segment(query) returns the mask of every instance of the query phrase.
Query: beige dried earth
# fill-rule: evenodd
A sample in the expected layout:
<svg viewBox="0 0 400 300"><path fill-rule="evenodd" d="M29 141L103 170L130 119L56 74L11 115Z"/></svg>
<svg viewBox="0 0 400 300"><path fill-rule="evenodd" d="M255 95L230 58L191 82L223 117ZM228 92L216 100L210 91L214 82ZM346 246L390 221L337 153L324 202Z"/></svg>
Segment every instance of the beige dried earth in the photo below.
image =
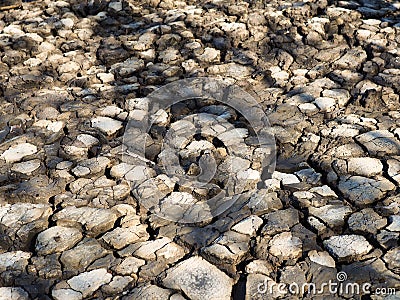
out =
<svg viewBox="0 0 400 300"><path fill-rule="evenodd" d="M398 299L400 295L400 98L400 4L387 0L334 1L146 0L76 0L62 1L24 1L21 7L0 11L0 300L47 299L161 299ZM263 153L248 120L234 108L210 99L184 101L151 114L150 93L180 79L199 77L220 78L250 93L268 117L276 143L276 168L260 180ZM371 295L333 293L313 294L312 290L293 295L277 290L277 284L337 282L337 272L345 272L349 283L371 283ZM228 202L204 203L225 188L235 202L230 206ZM154 123L145 135L128 126L128 121L139 124L148 118ZM203 179L208 185L184 184L177 179L179 175ZM126 155L146 138L146 156ZM398 289L397 295L377 295L376 290L381 287ZM172 168L177 176L167 176L162 167L175 158ZM229 207L217 216L213 209L224 204ZM178 223L176 219L200 221L195 224ZM179 150L174 158L165 146Z"/></svg>

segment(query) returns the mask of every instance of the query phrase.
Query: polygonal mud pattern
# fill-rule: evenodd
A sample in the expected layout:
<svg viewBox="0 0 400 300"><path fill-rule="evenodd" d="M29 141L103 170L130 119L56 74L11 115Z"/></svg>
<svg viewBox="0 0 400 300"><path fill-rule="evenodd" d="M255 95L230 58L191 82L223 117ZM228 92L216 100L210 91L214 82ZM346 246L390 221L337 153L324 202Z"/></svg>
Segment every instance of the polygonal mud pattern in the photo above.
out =
<svg viewBox="0 0 400 300"><path fill-rule="evenodd" d="M399 253L400 173L400 56L400 6L394 1L255 1L129 0L59 1L23 1L22 7L0 11L0 299L276 299L343 299L352 295L306 292L302 295L284 295L276 288L279 283L314 283L318 286L346 275L349 283L371 283L372 299L384 299L373 291L382 287L400 289ZM149 94L179 79L213 77L240 87L254 98L268 117L276 142L276 171L257 182L263 154L257 148L258 142L243 115L233 108L209 99L190 99L150 115L153 125L145 136L129 131L128 121L141 122L149 109ZM217 162L227 161L215 169L213 180L206 188L178 185L176 179L163 173L161 166L170 158L161 149L170 128L176 135L170 139L172 149L188 131L184 121L193 120L194 116L207 116L218 139L207 138L207 134L192 136L179 151L178 162L185 174L209 179L200 166L209 162L211 153ZM162 200L160 212L176 202L203 201L217 194L222 186L238 198L217 216L204 209L190 212L208 217L194 225L162 219L157 211L146 206L139 200L155 195ZM146 157L126 157L127 149L146 136ZM237 180L230 183L226 178L232 166ZM270 294L264 287L275 284Z"/></svg>

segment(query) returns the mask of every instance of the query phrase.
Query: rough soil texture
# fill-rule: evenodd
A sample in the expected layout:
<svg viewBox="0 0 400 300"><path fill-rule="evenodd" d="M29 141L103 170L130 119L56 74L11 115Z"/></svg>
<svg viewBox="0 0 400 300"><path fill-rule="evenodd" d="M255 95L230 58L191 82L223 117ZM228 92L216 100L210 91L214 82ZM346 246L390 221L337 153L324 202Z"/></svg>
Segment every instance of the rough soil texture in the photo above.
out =
<svg viewBox="0 0 400 300"><path fill-rule="evenodd" d="M385 298L375 292L380 288L400 288L400 99L400 4L395 1L371 0L349 1L224 1L216 0L194 1L153 0L133 1L39 1L24 3L21 8L0 11L0 299L279 299L362 299L358 293L315 294L309 289L294 295L264 288L265 284L315 283L318 288L329 280L338 282L345 271L349 283L370 283L372 294L363 299L398 299L399 295ZM161 145L167 129L180 125L178 120L193 113L209 112L240 128L247 128L244 120L230 108L210 101L189 100L159 113L148 137L147 169L157 182L158 191L147 184L146 173L132 161L123 161L124 133L128 121L145 115L146 96L159 87L176 80L202 76L220 78L240 86L255 98L268 116L275 139L277 156L275 172L265 180L263 188L254 189L254 180L246 181L234 205L217 217L194 225L178 223L162 219L142 206L139 199L157 194L165 198L162 209L168 209L168 204L211 196L215 189L183 188L155 167L162 159ZM239 173L229 188L236 195L236 186L259 172L254 145L227 152L223 142L234 144L225 125L218 141L195 136L179 154L186 174L199 174L199 151L217 153L221 162L214 185L225 183L227 164L234 165ZM250 133L242 129L244 139Z"/></svg>

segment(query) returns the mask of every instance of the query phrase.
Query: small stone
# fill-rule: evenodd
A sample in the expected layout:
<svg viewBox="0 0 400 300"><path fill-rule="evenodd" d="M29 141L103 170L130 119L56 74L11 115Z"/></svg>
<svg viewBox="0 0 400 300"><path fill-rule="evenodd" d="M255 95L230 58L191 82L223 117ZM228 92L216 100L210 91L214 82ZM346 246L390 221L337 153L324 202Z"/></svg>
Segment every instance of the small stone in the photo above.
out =
<svg viewBox="0 0 400 300"><path fill-rule="evenodd" d="M85 147L89 148L99 143L99 140L96 138L90 135L86 134L81 134L77 136L77 140L81 142L85 145Z"/></svg>
<svg viewBox="0 0 400 300"><path fill-rule="evenodd" d="M383 257L383 259L386 263L389 269L390 269L396 273L399 274L400 272L400 247L396 247L389 250Z"/></svg>
<svg viewBox="0 0 400 300"><path fill-rule="evenodd" d="M243 139L245 139L248 135L248 130L244 128L234 128L236 129L231 129L227 131L221 133L216 137L219 139L223 142L225 146L229 146L236 145L242 143L243 143Z"/></svg>
<svg viewBox="0 0 400 300"><path fill-rule="evenodd" d="M122 299L125 300L138 300L136 299L161 300L170 299L170 295L173 293L167 289L165 289L158 287L158 286L147 283L147 284L142 285L133 289L130 294L129 294Z"/></svg>
<svg viewBox="0 0 400 300"><path fill-rule="evenodd" d="M378 230L386 226L387 222L385 218L383 218L379 215L371 208L366 208L356 213L352 214L348 221L349 227L353 232L358 233L368 233L377 234Z"/></svg>
<svg viewBox="0 0 400 300"><path fill-rule="evenodd" d="M260 217L253 215L246 218L235 225L231 228L234 231L252 236L254 236L259 228L263 223L263 221Z"/></svg>
<svg viewBox="0 0 400 300"><path fill-rule="evenodd" d="M400 158L399 156L395 156L391 158L393 159L389 159L387 160L388 168L388 175L394 180L398 183L400 184Z"/></svg>
<svg viewBox="0 0 400 300"><path fill-rule="evenodd" d="M102 83L110 83L114 81L115 79L113 74L111 73L99 73L95 76L100 79Z"/></svg>
<svg viewBox="0 0 400 300"><path fill-rule="evenodd" d="M276 72L272 72L271 77L276 80L278 84L281 84L288 80L290 76L289 77L289 73L283 70Z"/></svg>
<svg viewBox="0 0 400 300"><path fill-rule="evenodd" d="M82 177L90 174L90 169L86 167L80 166L78 166L73 169L72 170L73 174L78 177Z"/></svg>
<svg viewBox="0 0 400 300"><path fill-rule="evenodd" d="M262 235L267 235L271 236L278 233L285 231L289 231L293 226L299 223L299 215L297 210L292 208L284 210L280 210L263 215L262 218L267 222L264 226L261 231Z"/></svg>
<svg viewBox="0 0 400 300"><path fill-rule="evenodd" d="M53 253L65 251L73 246L82 239L82 234L78 229L58 226L54 226L42 232L38 235L36 243L35 248L39 255L45 255Z"/></svg>
<svg viewBox="0 0 400 300"><path fill-rule="evenodd" d="M303 169L294 173L299 178L300 178L302 182L306 182L312 184L318 184L316 183L320 182L321 176L321 174L316 172L313 168L306 168L308 169Z"/></svg>
<svg viewBox="0 0 400 300"><path fill-rule="evenodd" d="M29 300L30 298L27 292L23 289L19 287L0 287L0 300Z"/></svg>
<svg viewBox="0 0 400 300"><path fill-rule="evenodd" d="M363 236L357 235L344 235L340 236L333 236L323 242L324 245L331 254L339 261L351 261L360 257L368 253L372 250L372 247L367 240Z"/></svg>
<svg viewBox="0 0 400 300"><path fill-rule="evenodd" d="M357 141L364 145L367 149L369 154L376 156L400 155L400 141L395 138L394 135L387 130L376 130L374 131L370 131L366 133L360 135L356 137Z"/></svg>
<svg viewBox="0 0 400 300"><path fill-rule="evenodd" d="M104 256L109 252L101 246L99 242L95 239L90 238L86 238L79 243L71 249L63 252L59 260L63 263L64 268L68 270L77 270L86 269L91 263L100 258Z"/></svg>
<svg viewBox="0 0 400 300"><path fill-rule="evenodd" d="M315 104L311 103L303 103L298 106L301 111L305 113L308 112L314 112L318 110L317 106Z"/></svg>
<svg viewBox="0 0 400 300"><path fill-rule="evenodd" d="M219 237L209 246L203 248L202 252L207 259L215 264L223 262L236 265L244 258L249 249L249 236L231 231L227 231Z"/></svg>
<svg viewBox="0 0 400 300"><path fill-rule="evenodd" d="M365 207L366 205L371 204L383 198L387 192L395 189L394 184L385 178L381 176L377 176L373 179L360 176L341 176L339 182L338 187L345 197L354 202L357 206L361 207Z"/></svg>
<svg viewBox="0 0 400 300"><path fill-rule="evenodd" d="M348 206L336 205L327 205L317 208L313 207L309 207L309 214L318 218L323 221L327 225L332 228L337 228L343 226L345 222L345 218L352 213L352 209Z"/></svg>
<svg viewBox="0 0 400 300"><path fill-rule="evenodd" d="M0 157L0 158L4 159L7 163L11 163L19 161L25 157L37 153L37 148L36 146L29 143L22 143L11 147L3 153Z"/></svg>
<svg viewBox="0 0 400 300"><path fill-rule="evenodd" d="M30 246L31 240L36 234L48 227L48 218L52 213L52 208L48 205L42 204L20 203L12 205L8 204L0 207L0 226L3 231L0 235L2 242L0 245L0 249L8 250L8 248L15 249L22 249L27 250Z"/></svg>
<svg viewBox="0 0 400 300"><path fill-rule="evenodd" d="M126 174L134 168L134 165L131 165L126 163L122 163L117 165L116 165L111 168L110 173L111 176L118 179L124 177L125 175Z"/></svg>
<svg viewBox="0 0 400 300"><path fill-rule="evenodd" d="M350 98L350 94L347 90L343 89L334 89L330 90L325 90L322 92L322 96L331 98L336 99L339 105L339 107L341 107L345 106Z"/></svg>
<svg viewBox="0 0 400 300"><path fill-rule="evenodd" d="M329 132L329 136L336 138L337 137L353 137L359 135L360 129L359 131L359 127L356 126L351 124L341 124L332 128L330 134Z"/></svg>
<svg viewBox="0 0 400 300"><path fill-rule="evenodd" d="M114 224L117 219L117 215L112 211L108 209L101 209L90 207L80 207L68 206L57 213L53 216L53 220L57 222L58 225L65 224L75 225L78 223L85 228L90 235L96 236L101 233L105 232L113 228Z"/></svg>
<svg viewBox="0 0 400 300"><path fill-rule="evenodd" d="M381 246L385 249L389 249L398 245L398 241L400 236L400 234L396 232L393 232L385 230L381 230L381 232L376 235L376 239Z"/></svg>
<svg viewBox="0 0 400 300"><path fill-rule="evenodd" d="M39 276L46 279L61 278L62 276L62 268L61 264L59 260L59 253L54 253L54 254L43 256L34 256L31 258L32 266L36 269ZM30 268L30 266L27 267Z"/></svg>
<svg viewBox="0 0 400 300"><path fill-rule="evenodd" d="M155 124L164 125L168 123L168 115L166 111L164 110L157 110L159 111L155 112L153 116L151 116L151 121Z"/></svg>
<svg viewBox="0 0 400 300"><path fill-rule="evenodd" d="M91 271L82 273L69 279L67 282L72 289L81 293L83 297L88 297L101 286L111 281L112 275L108 273L106 269L96 269Z"/></svg>
<svg viewBox="0 0 400 300"><path fill-rule="evenodd" d="M91 120L92 127L100 129L101 131L109 136L113 135L123 127L121 122L108 117L97 117Z"/></svg>
<svg viewBox="0 0 400 300"><path fill-rule="evenodd" d="M360 47L356 47L356 48L348 50L347 53L342 56L339 60L335 61L334 66L335 68L350 69L355 70L359 68L363 62L367 59L367 55L365 51Z"/></svg>
<svg viewBox="0 0 400 300"><path fill-rule="evenodd" d="M63 121L54 121L54 122L47 120L40 120L36 122L31 126L33 126L40 127L45 129L54 133L58 133L59 132L64 128L65 124Z"/></svg>
<svg viewBox="0 0 400 300"><path fill-rule="evenodd" d="M363 41L367 40L372 33L370 30L359 29L356 34L357 38Z"/></svg>
<svg viewBox="0 0 400 300"><path fill-rule="evenodd" d="M400 232L400 215L393 215L389 217L389 225L386 229L390 231L396 232Z"/></svg>
<svg viewBox="0 0 400 300"><path fill-rule="evenodd" d="M61 75L65 73L75 73L75 75L78 71L79 73L80 67L81 66L77 63L72 61L70 61L60 65L57 69L59 74Z"/></svg>
<svg viewBox="0 0 400 300"><path fill-rule="evenodd" d="M161 260L161 259L169 263L172 263L177 261L182 258L185 254L185 249L180 246L174 242L171 241L171 242L166 245L160 249L156 251L156 257Z"/></svg>
<svg viewBox="0 0 400 300"><path fill-rule="evenodd" d="M282 203L275 192L271 192L270 193L268 189L262 189L258 190L251 196L247 205L253 214L261 215L282 208Z"/></svg>
<svg viewBox="0 0 400 300"><path fill-rule="evenodd" d="M103 116L110 117L112 117L111 118L119 115L123 110L120 108L116 106L112 105L108 106L107 106L103 109L102 109L100 114Z"/></svg>
<svg viewBox="0 0 400 300"><path fill-rule="evenodd" d="M282 184L285 185L295 184L300 183L300 181L298 177L296 175L292 174L283 173L276 171L272 174L272 178L278 179L281 180Z"/></svg>
<svg viewBox="0 0 400 300"><path fill-rule="evenodd" d="M166 287L182 291L191 299L195 300L214 299L227 300L231 299L233 280L230 278L216 267L200 257L196 256L183 261L167 271L167 275L162 282Z"/></svg>
<svg viewBox="0 0 400 300"><path fill-rule="evenodd" d="M133 257L128 257L123 260L119 265L115 267L114 271L119 274L122 275L133 275L137 273L140 267L146 264L146 261L144 260Z"/></svg>
<svg viewBox="0 0 400 300"><path fill-rule="evenodd" d="M335 192L328 186L327 185L323 185L323 186L311 188L309 191L309 192L314 193L316 193L322 196L323 197L332 197L337 198L337 196Z"/></svg>
<svg viewBox="0 0 400 300"><path fill-rule="evenodd" d="M375 158L363 157L359 157L361 158L349 158L347 162L347 168L349 173L357 175L369 177L380 174L382 172L383 166L380 160L379 160Z"/></svg>
<svg viewBox="0 0 400 300"><path fill-rule="evenodd" d="M74 24L74 21L70 18L63 18L65 19L61 19L60 21L64 26L64 27L69 29L73 28Z"/></svg>
<svg viewBox="0 0 400 300"><path fill-rule="evenodd" d="M76 167L71 170L74 174L74 175L78 177L82 177L91 174L105 173L104 172L106 168L110 163L110 160L107 158L102 156L98 156L90 159L84 160L79 162L78 166Z"/></svg>
<svg viewBox="0 0 400 300"><path fill-rule="evenodd" d="M334 110L336 103L335 99L327 97L319 97L315 99L314 102L318 107L321 111L328 112L330 112Z"/></svg>
<svg viewBox="0 0 400 300"><path fill-rule="evenodd" d="M27 252L19 251L12 251L14 252L9 252L1 253L0 256L0 272L4 272L9 270L24 271L27 265L28 265L28 261L31 256L31 253Z"/></svg>
<svg viewBox="0 0 400 300"><path fill-rule="evenodd" d="M40 119L55 120L60 114L56 108L49 106L47 106L37 112L37 117Z"/></svg>
<svg viewBox="0 0 400 300"><path fill-rule="evenodd" d="M269 252L273 255L277 257L282 260L295 259L299 258L302 253L302 243L300 239L294 236L289 232L284 232L274 236L269 243Z"/></svg>
<svg viewBox="0 0 400 300"><path fill-rule="evenodd" d="M129 246L118 252L120 256L132 255L146 260L146 261L159 259L163 259L168 262L174 262L183 257L185 253L184 249L175 243L170 239L166 237L161 238L153 241L148 241L138 242Z"/></svg>
<svg viewBox="0 0 400 300"><path fill-rule="evenodd" d="M40 168L41 164L40 160L36 159L37 160L33 160L19 163L14 164L11 169L13 171L21 174L30 175Z"/></svg>
<svg viewBox="0 0 400 300"><path fill-rule="evenodd" d="M278 179L272 179L272 178L264 181L265 187L266 187L265 190L267 192L274 192L279 190L280 188L280 180Z"/></svg>
<svg viewBox="0 0 400 300"><path fill-rule="evenodd" d="M113 230L103 235L102 240L106 243L111 246L115 249L121 249L129 244L147 240L149 236L144 225L140 224L134 226L130 226L126 228L124 227L120 228L116 228Z"/></svg>
<svg viewBox="0 0 400 300"><path fill-rule="evenodd" d="M55 300L81 300L82 298L82 293L75 291L71 289L55 289L52 291L52 295Z"/></svg>
<svg viewBox="0 0 400 300"><path fill-rule="evenodd" d="M112 281L108 284L102 286L102 291L109 295L120 294L124 291L129 284L134 280L132 277L128 276L118 276L118 275L113 277Z"/></svg>
<svg viewBox="0 0 400 300"><path fill-rule="evenodd" d="M111 2L109 5L110 8L116 11L121 11L122 9L122 2Z"/></svg>
<svg viewBox="0 0 400 300"><path fill-rule="evenodd" d="M307 219L308 224L320 234L323 233L327 231L327 226L321 222L321 221L316 218L312 216L309 216Z"/></svg>
<svg viewBox="0 0 400 300"><path fill-rule="evenodd" d="M162 215L164 212L168 213L169 218L183 222L195 223L203 220L207 220L213 217L209 207L204 203L199 202L192 194L185 192L172 192L171 194L163 199L158 212ZM195 209L187 209L193 207Z"/></svg>
<svg viewBox="0 0 400 300"><path fill-rule="evenodd" d="M308 255L309 259L313 262L323 266L326 266L331 268L335 268L335 263L334 259L330 256L328 252L322 251L319 252L315 250L313 250L308 253Z"/></svg>
<svg viewBox="0 0 400 300"><path fill-rule="evenodd" d="M166 64L172 64L176 61L180 59L180 54L178 50L169 48L167 49L159 52L159 58L163 60L161 61Z"/></svg>
<svg viewBox="0 0 400 300"><path fill-rule="evenodd" d="M248 274L253 273L258 273L270 276L273 271L273 268L271 264L266 260L262 260L259 259L251 261L248 265L247 265L245 269Z"/></svg>
<svg viewBox="0 0 400 300"><path fill-rule="evenodd" d="M203 53L203 54L197 56L198 59L203 62L215 62L220 60L220 51L213 48L206 47Z"/></svg>

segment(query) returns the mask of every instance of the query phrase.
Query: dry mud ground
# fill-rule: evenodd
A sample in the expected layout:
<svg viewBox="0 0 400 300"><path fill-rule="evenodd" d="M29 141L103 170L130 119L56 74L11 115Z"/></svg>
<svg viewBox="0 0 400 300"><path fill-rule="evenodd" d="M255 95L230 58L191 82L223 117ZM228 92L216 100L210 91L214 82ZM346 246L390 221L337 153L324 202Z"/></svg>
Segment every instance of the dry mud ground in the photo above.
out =
<svg viewBox="0 0 400 300"><path fill-rule="evenodd" d="M400 172L400 2L377 0L343 1L171 1L148 0L138 1L39 1L24 3L21 8L0 12L0 299L359 299L399 299L400 279L400 198L399 194ZM150 116L155 121L147 136L146 161L138 157L124 161L127 144L138 142L124 138L129 120L139 120L147 114L148 94L181 78L212 77L239 86L254 97L268 117L276 142L276 171L262 179L263 185L254 186L260 170L259 153L246 120L232 108L211 100L187 100ZM174 177L164 175L160 167L169 157L164 155L162 145L168 131L182 125L182 118L194 114L200 119L205 114L214 116L200 122L205 128L214 128L215 122L223 120L215 137L199 134L191 136L179 151L179 161L185 174L199 175L201 163L209 153L216 155L217 171L212 187L180 186ZM204 219L194 224L179 223L179 214L192 216L191 212L170 210L174 217L171 222L159 216L173 204L203 202L224 187L238 200L221 214L216 215L203 208L196 214ZM328 282L361 288L327 290ZM160 199L159 211L150 210L146 199ZM242 136L236 137L229 128L240 128ZM227 170L233 166L238 173L232 174Z"/></svg>

